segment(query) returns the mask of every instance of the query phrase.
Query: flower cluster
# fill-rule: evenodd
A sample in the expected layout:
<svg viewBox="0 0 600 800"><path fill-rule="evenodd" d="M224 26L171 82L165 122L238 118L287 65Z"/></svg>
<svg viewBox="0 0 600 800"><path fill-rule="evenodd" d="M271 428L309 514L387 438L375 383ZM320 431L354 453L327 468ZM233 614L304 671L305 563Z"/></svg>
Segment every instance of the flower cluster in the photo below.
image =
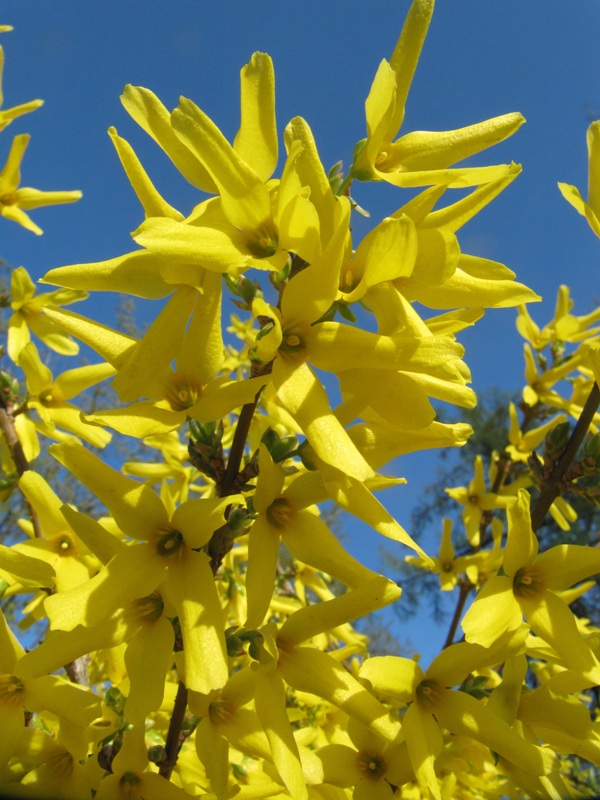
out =
<svg viewBox="0 0 600 800"><path fill-rule="evenodd" d="M561 440L537 472L532 451L559 431L567 416L543 421L542 404L580 418L589 409L600 373L600 351L594 347L600 313L572 318L566 289L561 290L555 321L540 332L524 305L540 298L503 265L462 251L456 233L519 175L519 165L465 166L461 162L514 134L525 120L515 112L452 131L402 133L407 97L432 14L434 0L413 0L394 53L381 63L365 103L367 137L358 143L348 172L324 169L310 126L298 116L286 125L280 158L273 62L258 52L241 70L241 123L232 143L193 101L185 98L170 112L148 88L126 86L123 107L198 191L198 203L184 214L159 194L129 143L110 127L109 135L145 215L132 237L137 249L102 262L56 267L41 282L60 288L40 294L22 266L12 273L7 356L26 378L24 395L8 372L0 374L3 489L22 493L30 513L19 542L0 546L0 576L5 597L27 596L26 620L46 621L42 641L26 651L5 619L0 619L0 784L20 796L135 800L190 797L319 800L528 796L553 799L570 793L569 756L600 763L598 723L587 708L585 690L600 683L600 637L571 613L572 586L600 571L598 549L564 544L540 553L527 488L544 493L567 442ZM457 335L493 308L519 307L519 330L529 340L524 426L512 425L509 457L529 470L512 483L496 463L486 488L483 462L477 459L472 483L447 492L461 504L470 553L457 555L447 522L438 557L430 558L378 498L378 492L405 481L385 474L392 459L408 452L464 445L472 430L465 424L436 421L436 402L470 409L477 402ZM400 656L369 656L367 639L354 622L401 599L401 587L350 555L328 523L325 506L332 503L412 554L411 563L438 574L444 591L480 589L462 622L466 640L446 647L427 668ZM63 307L96 291L118 292L158 302L158 311L145 332L136 337ZM46 202L68 202L80 195L19 189L18 167L29 137L16 136L0 180L0 213L40 233L23 211ZM359 209L349 193L363 180L417 190L358 242L350 220ZM55 460L101 503L106 516L97 518L65 502L35 468L42 436ZM83 443L101 450L114 434L139 440L156 454L118 469ZM53 376L29 335L66 357L84 343L101 361ZM110 377L116 399L112 407L83 414L76 402L83 391ZM575 354L543 370L532 352L559 341L579 343ZM567 196L597 229L593 185L588 205L571 189ZM553 385L579 370L571 400L562 400ZM2 125L40 104L35 102L0 113ZM547 504L564 519L559 489ZM588 444L588 477L600 464ZM494 512L507 512L507 535ZM233 301L237 310L230 320L222 307Z"/></svg>

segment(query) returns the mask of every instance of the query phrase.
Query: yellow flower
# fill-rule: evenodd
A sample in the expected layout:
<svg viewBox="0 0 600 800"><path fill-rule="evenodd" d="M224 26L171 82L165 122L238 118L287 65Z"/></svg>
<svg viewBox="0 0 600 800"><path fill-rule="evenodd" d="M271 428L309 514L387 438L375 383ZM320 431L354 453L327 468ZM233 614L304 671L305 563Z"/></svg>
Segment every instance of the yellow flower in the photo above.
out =
<svg viewBox="0 0 600 800"><path fill-rule="evenodd" d="M434 8L434 0L414 0L409 11L400 37L389 62L385 60L381 62L365 104L367 127L367 139L357 145L351 174L361 180L383 180L401 187L411 187L427 185L444 185L452 187L470 186L494 180L503 172L505 166L448 168L454 164L499 142L512 135L525 120L519 113L508 114L457 130L441 132L415 131L393 141L404 120L406 100Z"/></svg>
<svg viewBox="0 0 600 800"><path fill-rule="evenodd" d="M526 306L520 306L518 310L517 329L521 335L525 339L537 350L543 350L548 344L567 342L578 342L597 336L600 331L600 325L590 329L589 326L600 320L600 308L586 315L576 316L570 313L574 303L570 296L569 286L561 285L558 290L554 316L552 320L541 329L532 319L529 314Z"/></svg>
<svg viewBox="0 0 600 800"><path fill-rule="evenodd" d="M8 324L8 334L7 351L11 359L16 362L21 350L30 340L30 330L51 349L64 355L75 355L80 351L77 343L53 324L44 313L44 307L48 305L57 306L65 305L85 299L89 294L78 290L62 289L51 292L35 295L35 286L27 272L22 266L11 272L11 307L13 311Z"/></svg>
<svg viewBox="0 0 600 800"><path fill-rule="evenodd" d="M124 734L122 746L113 761L110 773L106 772L95 794L96 800L186 800L191 796L180 787L151 770L144 735L144 728L139 726L129 730Z"/></svg>
<svg viewBox="0 0 600 800"><path fill-rule="evenodd" d="M512 461L527 463L529 457L534 450L540 446L550 431L558 425L566 421L566 416L561 414L554 417L543 424L529 429L524 434L522 431L518 421L516 408L513 402L509 406L510 425L509 434L509 445L506 449Z"/></svg>
<svg viewBox="0 0 600 800"><path fill-rule="evenodd" d="M166 675L172 664L175 633L165 611L165 601L158 589L145 597L135 598L125 603L123 607L94 625L87 626L79 625L69 631L53 630L48 632L43 642L26 654L19 662L18 673L21 677L31 678L53 672L62 666L95 650L112 648L125 643L124 659L129 685L125 710L125 717L129 723L143 725L147 715L159 708L163 700Z"/></svg>
<svg viewBox="0 0 600 800"><path fill-rule="evenodd" d="M182 504L171 514L160 498L148 487L117 473L80 445L70 443L51 447L52 454L105 503L123 534L138 542L119 549L103 570L90 580L73 590L51 596L46 600L46 610L54 628L71 631L77 624L94 625L131 600L149 595L164 582L166 598L176 609L184 641L182 669L186 685L195 691L206 692L223 686L228 676L223 616L208 556L200 550L223 523L225 508L240 499L237 495L219 499L190 500Z"/></svg>
<svg viewBox="0 0 600 800"><path fill-rule="evenodd" d="M26 470L19 480L19 487L33 508L40 522L41 535L16 544L11 548L17 552L45 561L54 569L56 577L56 590L65 591L83 583L96 573L99 563L72 529L61 512L63 503L43 478L32 470Z"/></svg>
<svg viewBox="0 0 600 800"><path fill-rule="evenodd" d="M14 137L6 163L0 173L0 215L17 223L36 234L40 235L43 231L26 215L26 210L37 208L42 206L73 202L81 198L81 191L66 191L48 192L26 187L19 188L20 182L20 165L30 138L29 134L21 134Z"/></svg>
<svg viewBox="0 0 600 800"><path fill-rule="evenodd" d="M354 787L352 796L354 800L391 800L395 795L392 786L400 787L415 777L409 760L406 742L389 743L354 720L348 722L348 733L353 746L339 743L326 745L318 750L317 754L324 766L324 782L341 787Z"/></svg>
<svg viewBox="0 0 600 800"><path fill-rule="evenodd" d="M467 641L490 646L505 632L518 628L525 617L531 629L560 655L565 666L596 682L600 682L600 664L578 631L575 617L557 593L600 571L600 552L595 548L577 545L558 545L538 555L538 541L531 527L529 509L529 495L521 488L515 504L508 506L508 532L503 561L504 574L490 578L481 590L462 621L462 625Z"/></svg>
<svg viewBox="0 0 600 800"><path fill-rule="evenodd" d="M55 675L47 675L31 678L19 677L18 672L19 661L25 654L8 627L3 615L0 615L0 712L2 719L3 735L0 739L0 774L4 774L5 768L17 747L21 733L24 729L23 722L24 711L37 712L47 711L58 716L65 725L69 724L84 729L100 714L100 699L90 691Z"/></svg>
<svg viewBox="0 0 600 800"><path fill-rule="evenodd" d="M514 501L514 497L496 492L488 492L486 488L482 456L476 456L474 463L474 476L468 487L458 487L445 490L448 495L465 507L462 516L469 542L476 547L480 541L480 526L484 512L499 508L508 508Z"/></svg>
<svg viewBox="0 0 600 800"><path fill-rule="evenodd" d="M558 186L564 198L582 215L586 218L593 232L600 238L600 121L596 120L589 127L587 133L588 163L588 198L585 202L576 186L558 182Z"/></svg>
<svg viewBox="0 0 600 800"><path fill-rule="evenodd" d="M432 558L433 566L431 566L423 559L412 556L406 556L405 561L413 566L431 571L439 577L441 591L452 591L464 574L472 585L477 585L479 573L479 568L489 555L489 551L480 551L474 555L456 556L452 540L452 520L444 518L442 537L438 555Z"/></svg>
<svg viewBox="0 0 600 800"><path fill-rule="evenodd" d="M80 409L68 402L86 389L100 382L114 373L114 369L109 363L103 363L85 366L66 371L55 379L49 369L41 361L34 343L30 342L20 351L18 362L25 374L29 394L27 402L28 408L35 409L43 423L39 430L47 435L60 440L66 437L59 429L63 429L97 447L103 447L110 441L111 435L107 432L82 420Z"/></svg>
<svg viewBox="0 0 600 800"><path fill-rule="evenodd" d="M452 645L441 652L425 672L414 660L392 656L368 658L359 669L359 676L367 681L376 693L397 706L409 705L402 718L402 739L406 741L410 761L421 787L428 789L436 800L442 800L434 762L443 749L442 729L446 729L456 735L468 736L486 745L526 771L540 775L549 771L552 762L541 749L524 740L482 702L462 691L455 691L451 687L461 684L471 672L500 662L516 650L522 649L523 637L520 633L512 639L507 636L492 649L464 642Z"/></svg>
<svg viewBox="0 0 600 800"><path fill-rule="evenodd" d="M249 530L248 563L246 578L246 588L248 600L248 618L244 627L257 628L262 624L272 598L281 539L295 558L341 581L350 587L355 587L376 575L349 555L340 544L324 522L307 508L318 499L319 487L314 485L314 481L302 480L302 476L293 481L284 489L285 474L282 467L274 462L265 446L261 445L259 451L259 475L256 490L253 497L253 508L259 515Z"/></svg>

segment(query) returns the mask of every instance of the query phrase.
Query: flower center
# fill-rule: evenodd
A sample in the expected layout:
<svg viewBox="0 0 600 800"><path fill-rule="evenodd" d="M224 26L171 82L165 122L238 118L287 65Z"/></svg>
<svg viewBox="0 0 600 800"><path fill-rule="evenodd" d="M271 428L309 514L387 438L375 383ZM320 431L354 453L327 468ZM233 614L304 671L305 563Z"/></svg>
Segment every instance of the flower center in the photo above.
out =
<svg viewBox="0 0 600 800"><path fill-rule="evenodd" d="M164 604L162 597L159 592L156 591L145 597L135 599L131 604L134 615L137 621L142 625L154 622L160 618L163 612Z"/></svg>
<svg viewBox="0 0 600 800"><path fill-rule="evenodd" d="M221 696L220 696L212 702L209 707L209 716L214 725L228 721L232 716L234 712L234 709L231 705L231 703Z"/></svg>
<svg viewBox="0 0 600 800"><path fill-rule="evenodd" d="M247 248L252 255L258 258L268 258L276 253L278 245L278 240L277 233L269 224L264 224L251 234L247 234L246 239Z"/></svg>
<svg viewBox="0 0 600 800"><path fill-rule="evenodd" d="M383 777L387 770L387 765L381 754L371 751L361 751L358 755L357 764L358 770L362 777L368 780L376 781Z"/></svg>
<svg viewBox="0 0 600 800"><path fill-rule="evenodd" d="M168 389L166 398L174 411L183 411L194 405L197 401L201 393L201 388L183 378L176 378Z"/></svg>
<svg viewBox="0 0 600 800"><path fill-rule="evenodd" d="M268 522L276 528L279 529L287 527L295 516L296 511L292 505L284 498L277 498L267 509L266 514Z"/></svg>
<svg viewBox="0 0 600 800"><path fill-rule="evenodd" d="M53 552L60 556L70 556L74 555L77 549L74 541L71 535L67 532L64 532L52 538L51 543L51 547Z"/></svg>
<svg viewBox="0 0 600 800"><path fill-rule="evenodd" d="M305 348L305 342L301 331L294 329L288 329L283 331L282 336L282 341L279 350L288 353L295 353Z"/></svg>
<svg viewBox="0 0 600 800"><path fill-rule="evenodd" d="M9 205L15 205L17 202L17 196L16 192L6 192L0 196L0 204L8 206Z"/></svg>
<svg viewBox="0 0 600 800"><path fill-rule="evenodd" d="M38 399L41 405L45 407L54 407L58 405L62 402L62 398L59 394L54 387L49 387L38 394Z"/></svg>
<svg viewBox="0 0 600 800"><path fill-rule="evenodd" d="M513 581L513 589L514 595L518 598L531 598L542 593L546 587L535 567L530 565L522 568L515 574Z"/></svg>
<svg viewBox="0 0 600 800"><path fill-rule="evenodd" d="M141 781L138 775L131 771L127 771L122 776L119 782L119 798L122 800L137 800L139 797L139 785Z"/></svg>
<svg viewBox="0 0 600 800"><path fill-rule="evenodd" d="M0 675L0 704L12 708L17 708L23 706L24 701L25 687L18 678L12 675Z"/></svg>
<svg viewBox="0 0 600 800"><path fill-rule="evenodd" d="M423 680L416 690L416 700L418 704L423 710L430 711L434 708L440 687L435 681L429 680Z"/></svg>
<svg viewBox="0 0 600 800"><path fill-rule="evenodd" d="M159 556L167 557L171 557L177 554L185 544L183 536L179 531L171 530L156 535L156 551Z"/></svg>

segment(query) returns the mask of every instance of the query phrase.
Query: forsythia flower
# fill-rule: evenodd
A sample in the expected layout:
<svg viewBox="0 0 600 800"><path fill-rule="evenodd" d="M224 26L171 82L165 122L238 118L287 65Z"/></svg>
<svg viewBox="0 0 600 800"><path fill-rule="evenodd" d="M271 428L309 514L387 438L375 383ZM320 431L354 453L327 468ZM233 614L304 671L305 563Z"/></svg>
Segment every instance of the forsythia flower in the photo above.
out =
<svg viewBox="0 0 600 800"><path fill-rule="evenodd" d="M54 192L42 191L28 187L19 188L20 180L20 165L30 138L29 134L20 134L15 136L6 162L0 173L0 215L19 224L38 235L42 234L42 229L31 221L25 211L43 206L73 202L81 198L81 191L60 191Z"/></svg>
<svg viewBox="0 0 600 800"><path fill-rule="evenodd" d="M556 593L600 571L600 550L578 545L558 545L538 555L538 541L531 528L529 512L529 496L525 490L520 490L516 502L508 507L508 536L503 561L504 574L490 578L481 590L462 621L466 639L489 648L504 632L520 627L524 616L532 630L558 652L567 666L595 682L600 682L600 663L578 631L574 616L566 604Z"/></svg>
<svg viewBox="0 0 600 800"><path fill-rule="evenodd" d="M407 97L434 7L434 0L416 0L409 11L402 32L390 61L382 60L365 104L367 127L367 138L357 146L351 174L362 180L384 180L400 187L410 187L428 185L470 186L495 180L505 167L467 167L448 169L452 165L501 141L516 132L525 119L519 113L509 114L454 131L436 132L414 132L392 141L403 122Z"/></svg>
<svg viewBox="0 0 600 800"><path fill-rule="evenodd" d="M8 323L8 337L7 350L11 359L16 362L22 349L30 340L30 330L51 349L63 355L76 355L79 351L79 346L73 339L58 328L44 315L44 307L49 305L56 306L66 305L85 299L89 293L77 290L61 289L51 292L35 295L36 288L27 272L22 266L11 272L11 307L13 311Z"/></svg>
<svg viewBox="0 0 600 800"><path fill-rule="evenodd" d="M469 542L474 545L478 545L480 541L480 526L484 512L499 508L508 508L514 501L514 497L495 492L486 491L483 463L481 456L476 456L474 463L474 477L467 487L458 487L445 490L448 495L458 502L465 506L462 516Z"/></svg>

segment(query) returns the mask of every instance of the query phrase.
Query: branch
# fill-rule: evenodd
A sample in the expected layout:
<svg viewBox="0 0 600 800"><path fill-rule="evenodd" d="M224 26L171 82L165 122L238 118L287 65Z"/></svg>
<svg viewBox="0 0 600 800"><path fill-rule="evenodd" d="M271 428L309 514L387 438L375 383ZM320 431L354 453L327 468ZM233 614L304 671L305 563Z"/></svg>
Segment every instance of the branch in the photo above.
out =
<svg viewBox="0 0 600 800"><path fill-rule="evenodd" d="M175 766L182 743L182 728L185 716L187 705L188 691L182 680L179 683L165 744L165 756L159 767L159 774L168 780L170 777Z"/></svg>
<svg viewBox="0 0 600 800"><path fill-rule="evenodd" d="M582 412L570 438L560 456L557 460L550 476L542 487L538 498L532 510L531 518L532 528L534 532L538 530L551 506L561 492L561 481L574 460L592 421L600 404L600 390L596 382L593 387L583 408Z"/></svg>
<svg viewBox="0 0 600 800"><path fill-rule="evenodd" d="M468 596L473 586L468 580L460 584L459 596L447 636L442 649L444 649L451 645L454 641L455 634Z"/></svg>

